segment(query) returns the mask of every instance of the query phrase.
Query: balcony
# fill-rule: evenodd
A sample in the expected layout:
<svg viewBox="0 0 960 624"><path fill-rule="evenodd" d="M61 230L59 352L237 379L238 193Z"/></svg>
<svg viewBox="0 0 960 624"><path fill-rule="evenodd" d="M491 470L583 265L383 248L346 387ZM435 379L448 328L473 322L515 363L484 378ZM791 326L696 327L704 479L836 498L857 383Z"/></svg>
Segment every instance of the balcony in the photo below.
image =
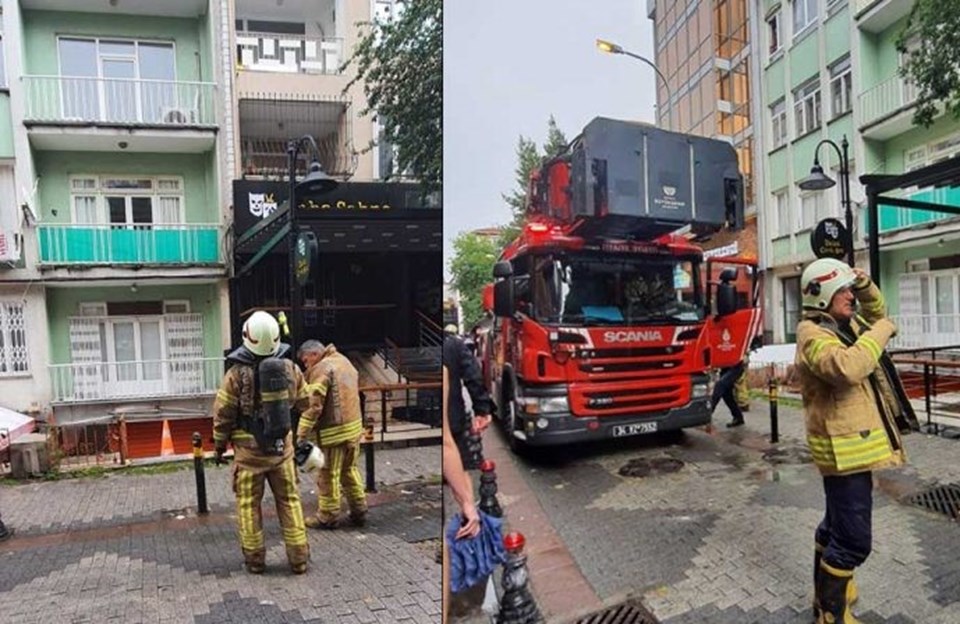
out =
<svg viewBox="0 0 960 624"><path fill-rule="evenodd" d="M114 265L140 266L145 265L177 266L194 265L222 265L222 230L218 224L163 224L137 225L85 224L53 224L37 226L41 266Z"/></svg>
<svg viewBox="0 0 960 624"><path fill-rule="evenodd" d="M854 4L854 12L858 27L864 31L874 33L881 33L910 13L916 0L856 0Z"/></svg>
<svg viewBox="0 0 960 624"><path fill-rule="evenodd" d="M340 65L343 58L343 40L339 38L316 38L297 35L285 35L266 33L240 32L236 35L238 67L245 70L290 73L309 73L335 75L340 74Z"/></svg>
<svg viewBox="0 0 960 624"><path fill-rule="evenodd" d="M126 2L117 7L117 2L105 2L101 0L19 0L22 8L30 10L65 11L78 12L101 13L109 15L126 14L191 18L195 19L199 16L207 13L209 0L165 0L161 2Z"/></svg>
<svg viewBox="0 0 960 624"><path fill-rule="evenodd" d="M889 348L896 349L924 348L960 344L960 314L928 314L891 317L891 320L898 326L898 335L891 340Z"/></svg>
<svg viewBox="0 0 960 624"><path fill-rule="evenodd" d="M54 403L68 403L125 400L139 400L153 398L179 398L215 394L224 374L224 363L222 358L195 358L191 359L56 364L49 366Z"/></svg>
<svg viewBox="0 0 960 624"><path fill-rule="evenodd" d="M899 76L894 76L866 90L859 95L860 129L866 139L885 140L909 130L912 126L912 110L917 98L916 88Z"/></svg>
<svg viewBox="0 0 960 624"><path fill-rule="evenodd" d="M121 148L133 151L205 151L213 146L216 126L216 87L214 83L35 75L23 77L26 108L23 122L30 131L32 144L41 149L117 150L117 137L125 141ZM64 137L87 136L83 145ZM148 145L143 145L143 140L150 137L159 138ZM130 128L141 129L140 133L131 133ZM72 128L72 132L65 132L64 127ZM178 131L178 135L171 136L171 131Z"/></svg>

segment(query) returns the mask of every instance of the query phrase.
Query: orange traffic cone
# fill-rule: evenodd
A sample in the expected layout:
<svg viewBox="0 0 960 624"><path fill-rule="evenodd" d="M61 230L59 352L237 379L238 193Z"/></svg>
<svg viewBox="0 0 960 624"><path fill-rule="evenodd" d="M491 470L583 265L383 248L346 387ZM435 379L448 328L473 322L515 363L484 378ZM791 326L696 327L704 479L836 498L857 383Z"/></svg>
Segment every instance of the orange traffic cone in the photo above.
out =
<svg viewBox="0 0 960 624"><path fill-rule="evenodd" d="M161 457L171 456L174 455L174 448L168 421L165 419L163 422L162 436L161 441L161 451L160 453Z"/></svg>

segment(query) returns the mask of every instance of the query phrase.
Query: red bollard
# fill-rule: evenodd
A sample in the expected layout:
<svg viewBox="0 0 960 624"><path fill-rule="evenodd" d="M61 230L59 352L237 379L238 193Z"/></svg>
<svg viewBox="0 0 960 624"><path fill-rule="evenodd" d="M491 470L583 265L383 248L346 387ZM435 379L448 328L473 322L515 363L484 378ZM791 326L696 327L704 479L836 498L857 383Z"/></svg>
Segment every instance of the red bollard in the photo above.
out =
<svg viewBox="0 0 960 624"><path fill-rule="evenodd" d="M500 608L497 618L497 624L537 624L545 621L528 586L529 574L526 564L526 557L523 553L525 542L524 536L518 532L511 532L504 537L504 545L507 551L507 555L502 578L503 594L500 603Z"/></svg>

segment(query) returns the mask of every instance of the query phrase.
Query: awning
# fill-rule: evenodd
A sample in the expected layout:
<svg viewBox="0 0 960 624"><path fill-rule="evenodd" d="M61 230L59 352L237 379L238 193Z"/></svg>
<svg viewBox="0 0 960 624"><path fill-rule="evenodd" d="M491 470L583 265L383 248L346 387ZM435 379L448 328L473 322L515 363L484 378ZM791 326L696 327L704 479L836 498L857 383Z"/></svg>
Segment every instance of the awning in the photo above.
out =
<svg viewBox="0 0 960 624"><path fill-rule="evenodd" d="M0 450L5 449L13 441L22 435L35 431L35 419L10 409L0 406Z"/></svg>

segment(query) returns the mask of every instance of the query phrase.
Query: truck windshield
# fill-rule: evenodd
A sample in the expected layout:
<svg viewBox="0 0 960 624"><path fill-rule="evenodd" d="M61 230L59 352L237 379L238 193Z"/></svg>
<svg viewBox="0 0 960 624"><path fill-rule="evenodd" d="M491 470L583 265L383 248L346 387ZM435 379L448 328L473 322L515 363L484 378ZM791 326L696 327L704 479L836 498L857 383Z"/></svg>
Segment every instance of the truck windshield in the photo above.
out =
<svg viewBox="0 0 960 624"><path fill-rule="evenodd" d="M703 320L704 312L699 272L699 260L650 255L622 257L611 254L549 254L533 256L530 263L529 281L518 292L519 298L526 298L531 304L531 316L544 323L587 325L627 325L669 323L693 323Z"/></svg>

